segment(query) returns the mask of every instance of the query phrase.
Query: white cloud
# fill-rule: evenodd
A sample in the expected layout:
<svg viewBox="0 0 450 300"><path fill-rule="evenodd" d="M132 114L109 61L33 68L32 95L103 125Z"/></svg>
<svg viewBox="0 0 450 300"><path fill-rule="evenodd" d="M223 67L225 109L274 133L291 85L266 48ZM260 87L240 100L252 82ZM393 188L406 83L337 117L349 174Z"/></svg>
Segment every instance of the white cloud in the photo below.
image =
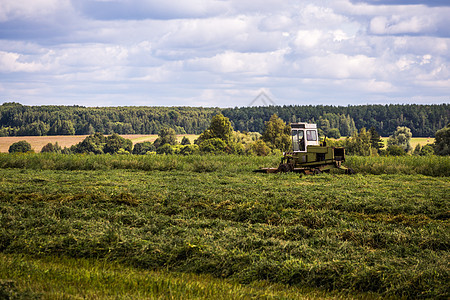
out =
<svg viewBox="0 0 450 300"><path fill-rule="evenodd" d="M128 105L145 103L171 105L214 105L241 106L250 102L262 88L270 89L279 104L309 103L310 99L330 103L347 105L350 99L393 99L420 94L422 98L443 99L438 95L448 95L450 89L448 85L450 58L450 8L419 5L374 5L346 0L301 2L292 0L282 1L195 0L191 1L83 0L51 0L17 1L5 0L0 2L0 80L2 84L0 99L13 97L20 101L56 101L89 99L110 105L121 105L121 99L130 99Z"/></svg>
<svg viewBox="0 0 450 300"><path fill-rule="evenodd" d="M41 63L32 61L27 63L25 56L15 53L0 51L0 73L23 72L35 72L39 71L43 69L43 65Z"/></svg>

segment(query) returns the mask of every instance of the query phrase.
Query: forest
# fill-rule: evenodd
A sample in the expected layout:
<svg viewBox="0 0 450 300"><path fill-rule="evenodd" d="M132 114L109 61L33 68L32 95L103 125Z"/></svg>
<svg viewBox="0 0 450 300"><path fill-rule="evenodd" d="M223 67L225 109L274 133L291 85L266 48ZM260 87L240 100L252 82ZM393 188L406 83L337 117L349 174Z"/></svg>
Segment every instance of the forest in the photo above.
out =
<svg viewBox="0 0 450 300"><path fill-rule="evenodd" d="M327 135L332 128L334 133L339 132L339 136L351 136L353 132L362 128L373 128L382 136L389 136L400 126L409 127L414 137L433 137L436 131L446 126L450 121L450 109L449 104L430 105L370 105L348 106L274 106L230 108L175 107L102 107L64 106L28 106L12 102L0 104L0 136L34 136L57 135L88 135L97 132L104 134L157 134L164 128L173 128L177 134L199 134L208 128L211 117L220 113L230 120L234 130L242 132L263 132L265 124L273 114L277 114L284 122L310 122L317 123L319 128Z"/></svg>

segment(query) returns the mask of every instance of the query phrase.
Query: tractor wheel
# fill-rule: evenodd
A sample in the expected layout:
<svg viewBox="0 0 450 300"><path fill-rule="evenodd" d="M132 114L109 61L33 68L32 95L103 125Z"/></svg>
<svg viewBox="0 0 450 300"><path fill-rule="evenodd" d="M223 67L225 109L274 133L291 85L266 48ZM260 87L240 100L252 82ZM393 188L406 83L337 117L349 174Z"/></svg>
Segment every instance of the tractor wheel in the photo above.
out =
<svg viewBox="0 0 450 300"><path fill-rule="evenodd" d="M286 163L284 164L280 164L279 169L278 167L279 172L285 173L293 171L292 170L292 166L290 164Z"/></svg>
<svg viewBox="0 0 450 300"><path fill-rule="evenodd" d="M346 174L351 175L356 173L353 169L349 168L346 170Z"/></svg>

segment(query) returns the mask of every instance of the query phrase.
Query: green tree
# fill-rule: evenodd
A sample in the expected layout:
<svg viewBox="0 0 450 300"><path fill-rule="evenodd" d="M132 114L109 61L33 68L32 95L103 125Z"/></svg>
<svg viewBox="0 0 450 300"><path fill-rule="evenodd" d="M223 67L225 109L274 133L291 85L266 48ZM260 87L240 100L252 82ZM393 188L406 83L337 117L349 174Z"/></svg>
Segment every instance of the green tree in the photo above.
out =
<svg viewBox="0 0 450 300"><path fill-rule="evenodd" d="M433 155L435 154L435 150L432 144L427 144L423 146L420 151L420 156L428 156Z"/></svg>
<svg viewBox="0 0 450 300"><path fill-rule="evenodd" d="M401 147L406 152L408 152L412 150L412 148L410 142L412 135L411 130L407 127L403 126L399 126L395 132L394 133L394 134L389 137L387 142L388 146L397 145Z"/></svg>
<svg viewBox="0 0 450 300"><path fill-rule="evenodd" d="M176 145L177 143L177 138L175 130L171 128L162 128L159 133L159 137L154 141L154 146L157 148L166 144L172 145Z"/></svg>
<svg viewBox="0 0 450 300"><path fill-rule="evenodd" d="M203 132L195 142L195 143L199 145L203 142L209 139L218 138L225 142L227 144L229 143L232 137L233 132L233 128L229 119L221 114L213 116L208 129Z"/></svg>
<svg viewBox="0 0 450 300"><path fill-rule="evenodd" d="M199 148L200 152L211 153L221 153L225 152L227 145L222 139L218 138L212 138L204 141L200 143Z"/></svg>
<svg viewBox="0 0 450 300"><path fill-rule="evenodd" d="M279 149L283 151L290 151L292 140L291 142L290 125L286 125L284 121L275 114L273 114L269 121L266 124L264 132L262 136L263 141L272 149Z"/></svg>
<svg viewBox="0 0 450 300"><path fill-rule="evenodd" d="M447 127L441 129L436 132L435 137L434 148L435 146L435 153L442 156L446 155L450 155L450 124L448 124Z"/></svg>
<svg viewBox="0 0 450 300"><path fill-rule="evenodd" d="M384 147L384 144L382 140L380 135L373 126L369 129L370 137L370 141L372 149L375 149L379 154L380 150Z"/></svg>
<svg viewBox="0 0 450 300"><path fill-rule="evenodd" d="M347 138L345 142L345 144L346 152L351 155L368 156L372 154L371 139L370 132L369 132L365 130L367 129L363 128L358 132L359 131L354 131L351 138Z"/></svg>
<svg viewBox="0 0 450 300"><path fill-rule="evenodd" d="M32 150L31 144L24 140L13 143L9 148L9 153L22 153L31 152Z"/></svg>
<svg viewBox="0 0 450 300"><path fill-rule="evenodd" d="M184 136L181 142L181 145L190 145L191 143L189 139L190 138L188 138L185 136Z"/></svg>
<svg viewBox="0 0 450 300"><path fill-rule="evenodd" d="M328 130L328 137L336 139L338 139L342 136L341 135L339 131L339 129L335 128L332 128Z"/></svg>
<svg viewBox="0 0 450 300"><path fill-rule="evenodd" d="M59 146L57 142L55 144L49 143L43 146L42 150L41 148L41 153L61 153L62 149L61 146Z"/></svg>
<svg viewBox="0 0 450 300"><path fill-rule="evenodd" d="M156 151L156 149L154 145L150 142L147 141L147 142L136 143L133 148L133 154L141 155L145 155L147 152L151 152Z"/></svg>
<svg viewBox="0 0 450 300"><path fill-rule="evenodd" d="M389 145L386 150L387 154L391 156L402 156L406 155L406 153L402 147L398 145L392 144L393 145Z"/></svg>
<svg viewBox="0 0 450 300"><path fill-rule="evenodd" d="M263 140L258 140L249 145L249 151L247 151L251 154L254 154L258 156L266 156L270 154L271 150L266 144Z"/></svg>
<svg viewBox="0 0 450 300"><path fill-rule="evenodd" d="M157 154L174 154L174 150L170 144L167 143L159 147L158 148L156 151Z"/></svg>
<svg viewBox="0 0 450 300"><path fill-rule="evenodd" d="M197 153L199 151L199 147L198 145L194 145L190 144L188 145L184 145L181 149L180 154L185 155L191 155Z"/></svg>
<svg viewBox="0 0 450 300"><path fill-rule="evenodd" d="M83 153L102 154L104 153L103 149L105 144L106 144L106 138L103 134L99 133L94 134L87 137L81 142L75 145L70 148L70 151L74 153Z"/></svg>
<svg viewBox="0 0 450 300"><path fill-rule="evenodd" d="M132 144L131 140L127 139L124 138L115 133L110 136L106 138L106 143L103 150L104 153L115 154L119 152L120 150L123 154L124 152L125 151L129 153L130 153L132 149Z"/></svg>

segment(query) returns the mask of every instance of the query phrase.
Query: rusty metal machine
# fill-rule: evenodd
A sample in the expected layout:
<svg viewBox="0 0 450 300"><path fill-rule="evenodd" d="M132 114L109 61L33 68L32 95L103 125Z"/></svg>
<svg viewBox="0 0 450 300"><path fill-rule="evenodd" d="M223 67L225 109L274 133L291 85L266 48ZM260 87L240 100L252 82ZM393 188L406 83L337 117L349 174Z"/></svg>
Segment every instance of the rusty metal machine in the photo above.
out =
<svg viewBox="0 0 450 300"><path fill-rule="evenodd" d="M343 170L348 174L355 173L351 169L343 166L342 164L345 160L345 149L341 147L332 147L326 145L326 140L320 143L316 124L302 123L292 123L291 128L292 148L290 152L285 152L281 162L277 168L263 168L255 172L275 173L282 172L296 172L306 174L318 174L324 172L328 172L332 169L338 168Z"/></svg>

